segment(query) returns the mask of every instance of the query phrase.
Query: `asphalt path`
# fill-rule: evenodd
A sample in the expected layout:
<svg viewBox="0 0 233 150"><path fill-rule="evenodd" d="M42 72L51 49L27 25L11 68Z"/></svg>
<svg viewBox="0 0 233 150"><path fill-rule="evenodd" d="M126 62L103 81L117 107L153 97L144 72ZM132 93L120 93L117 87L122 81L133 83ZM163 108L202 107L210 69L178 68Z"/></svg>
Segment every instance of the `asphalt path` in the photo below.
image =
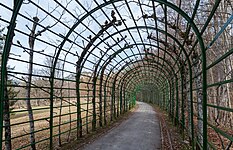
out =
<svg viewBox="0 0 233 150"><path fill-rule="evenodd" d="M161 149L161 138L159 122L158 118L156 117L156 113L151 106L145 103L141 102L136 102L139 106L137 110L136 109L133 115L132 115L118 126L114 128L110 131L93 142L89 144L84 147L84 150L156 150Z"/></svg>

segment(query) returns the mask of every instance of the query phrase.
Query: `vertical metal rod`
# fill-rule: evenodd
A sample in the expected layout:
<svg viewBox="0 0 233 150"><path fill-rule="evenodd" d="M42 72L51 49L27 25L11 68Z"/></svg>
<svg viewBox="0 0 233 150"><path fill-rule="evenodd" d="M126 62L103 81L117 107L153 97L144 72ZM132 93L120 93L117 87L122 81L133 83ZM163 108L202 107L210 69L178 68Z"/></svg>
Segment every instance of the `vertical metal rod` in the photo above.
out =
<svg viewBox="0 0 233 150"><path fill-rule="evenodd" d="M2 56L1 69L1 80L0 103L0 149L2 149L3 125L3 113L4 95L4 90L6 87L5 78L7 78L7 73L6 75L7 69L7 64L8 58L10 51L12 40L14 34L15 24L17 16L18 13L20 9L23 2L23 0L19 0L17 1L15 0L14 3L13 13L9 24L6 38L4 47Z"/></svg>

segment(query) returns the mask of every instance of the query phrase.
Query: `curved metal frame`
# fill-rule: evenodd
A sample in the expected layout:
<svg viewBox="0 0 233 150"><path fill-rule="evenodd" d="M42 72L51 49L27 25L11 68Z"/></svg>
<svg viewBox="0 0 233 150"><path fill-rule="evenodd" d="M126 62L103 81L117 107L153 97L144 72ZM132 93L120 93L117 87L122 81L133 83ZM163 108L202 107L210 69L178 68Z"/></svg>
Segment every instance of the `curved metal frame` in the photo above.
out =
<svg viewBox="0 0 233 150"><path fill-rule="evenodd" d="M221 29L210 43L205 45L202 36L205 30L215 13L220 3L220 0L216 1L202 29L199 30L193 20L197 11L200 1L201 0L197 0L191 17L179 7L167 1L161 0L150 0L153 4L153 10L155 13L155 2L164 7L164 12L165 22L162 22L166 29L159 29L157 25L157 21L155 21L155 27L147 25L144 17L145 26L138 26L134 18L135 27L127 27L121 15L119 16L121 20L120 23L126 26L124 29L118 30L114 25L117 21L111 23L117 31L110 34L106 26L106 30L101 29L101 33L105 32L109 35L102 39L100 34L95 34L90 30L95 36L83 50L75 65L76 67L76 79L72 81L76 84L76 97L77 102L74 104L77 108L77 136L82 137L82 122L81 93L80 84L82 84L81 77L86 64L90 62L95 66L93 70L93 75L90 76L91 82L89 82L93 87L92 91L86 91L92 95L92 129L96 131L96 121L97 119L96 104L99 103L99 126L102 126L102 119L104 119L104 125L107 125L106 114L107 92L110 88L112 96L110 96L111 102L111 120L118 117L122 112L126 111L135 105L134 101L127 106L124 105L130 102L127 98L126 92L131 95L136 99L136 93L140 90L138 87L144 85L146 80L144 76L151 76L151 85L155 87L158 94L162 93L164 97L159 97L164 104L160 106L164 108L165 102L170 103L170 107L165 107L176 122L182 126L183 130L187 128L191 134L192 149L195 149L196 139L194 131L193 112L193 91L198 90L193 88L193 82L198 76L193 77L193 65L195 65L190 58L192 52L195 52L196 45L199 44L202 70L199 74L202 79L202 86L200 89L202 92L202 108L203 114L202 119L203 123L202 148L207 149L210 144L207 139L208 135L207 128L209 126L233 142L233 138L228 135L216 127L208 123L207 112L208 107L211 107L232 112L232 109L212 105L207 103L207 88L228 83L232 83L232 80L227 80L222 82L214 83L210 85L207 84L207 70L211 68L229 56L233 55L233 50L231 49L211 64L207 66L207 62L206 51L213 45L233 19L233 15L225 22ZM73 25L62 39L53 58L53 63L51 67L51 73L49 78L50 86L50 108L49 126L50 134L49 138L50 144L50 149L54 148L53 144L54 130L53 132L54 106L54 96L55 74L58 69L57 66L60 60L60 56L66 43L70 42L69 39L74 31L79 36L83 36L75 31L88 17L91 17L100 25L97 19L92 16L97 12L100 11L111 21L102 8L112 5L119 15L116 5L119 2L125 2L131 16L133 16L128 2L121 0L110 0L100 4L95 1L96 7L89 11L83 6L80 2L76 1L86 13ZM16 22L23 0L14 1L13 13L10 20L5 43L2 55L1 69L0 124L0 147L2 147L3 133L3 113L4 100L7 99L5 92L7 89L7 67L13 41ZM186 34L183 45L176 36L168 32L167 13L167 8L171 9L183 18L187 23L187 27L186 32L189 33L191 29L197 38L189 53L184 45L187 38ZM113 37L117 35L121 36L121 40L127 42L123 36L124 32L128 32L132 38L131 32L136 30L142 42L136 42L133 37L134 44L128 44L123 48ZM187 97L189 95L190 105L189 119L191 126L185 127L184 104L184 90L184 85L188 85ZM171 53L166 46L163 48L158 36L159 34L163 35L166 43L169 37L178 50L178 54ZM141 36L140 29L148 31L151 30L156 32L157 39L153 40L158 44L153 44L150 38L148 43L143 41ZM139 51L139 46L154 48L163 53L163 57L149 52L145 53ZM99 46L103 44L107 45L106 40L112 39L115 43L106 50L102 50ZM188 81L184 80L182 71L187 64ZM99 61L95 64L89 60L91 55L95 56ZM97 49L105 53L101 57L98 56L93 52ZM96 102L96 98L97 90L99 93L99 102ZM142 60L132 60L137 56L141 56ZM133 51L134 45L138 49L138 53ZM58 2L56 2L65 10L67 9ZM180 120L179 114L181 108L182 116ZM115 102L117 96L117 108L115 108ZM123 52L127 57L120 57ZM180 62L182 55L186 58L182 58L183 64ZM114 53L108 56L111 49ZM115 56L119 56L121 60L117 60ZM117 63L113 65L111 63L113 60ZM129 49L133 55L127 53ZM112 69L106 69L111 65ZM179 100L179 95L181 95L181 100ZM75 43L74 39L71 43ZM103 73L108 70L108 73ZM104 105L104 110L101 106ZM4 112L10 114L10 109L9 112ZM153 58L146 58L150 56ZM181 101L181 107L179 106Z"/></svg>

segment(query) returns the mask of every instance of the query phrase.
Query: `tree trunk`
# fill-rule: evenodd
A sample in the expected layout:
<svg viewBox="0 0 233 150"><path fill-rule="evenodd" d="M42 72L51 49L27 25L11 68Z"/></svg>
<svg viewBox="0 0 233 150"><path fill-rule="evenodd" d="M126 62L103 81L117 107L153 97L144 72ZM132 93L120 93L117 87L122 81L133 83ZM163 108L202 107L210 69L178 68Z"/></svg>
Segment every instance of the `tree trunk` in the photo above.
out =
<svg viewBox="0 0 233 150"><path fill-rule="evenodd" d="M58 145L61 146L61 129L62 117L62 113L63 101L62 100L63 96L63 92L62 88L64 84L64 80L62 80L62 83L60 89L60 98L61 96L60 100L59 115L59 126L58 129L59 131L58 135L59 133L58 140ZM64 79L64 77L61 78Z"/></svg>
<svg viewBox="0 0 233 150"><path fill-rule="evenodd" d="M33 71L33 55L35 39L35 33L37 25L37 24L39 21L40 20L36 17L33 17L34 22L31 31L29 39L29 45L30 49L29 54L29 61L28 76L28 80L26 84L26 103L28 112L30 128L30 136L31 148L34 150L36 150L35 142L34 125L34 120L33 113L30 100L31 92L30 94L31 90L32 75Z"/></svg>
<svg viewBox="0 0 233 150"><path fill-rule="evenodd" d="M203 116L203 111L202 107L203 97L202 88L201 90L202 86L202 76L197 74L199 73L199 70L201 70L201 62L198 58L194 58L193 60L194 68L194 76L196 76L195 80L196 88L198 89L197 92L197 105L198 119L197 117L198 121L198 132L197 137L198 135L198 140L200 143L202 147L203 144L203 120L202 122Z"/></svg>
<svg viewBox="0 0 233 150"><path fill-rule="evenodd" d="M11 134L10 119L10 111L9 106L10 108L9 102L9 98L8 93L7 86L5 86L4 91L4 104L3 102L4 110L3 117L5 129L5 146L6 150L10 150L12 149L11 142ZM7 82L7 77L6 75L5 82L6 84ZM7 76L7 71L6 74Z"/></svg>
<svg viewBox="0 0 233 150"><path fill-rule="evenodd" d="M71 100L70 95L70 81L66 82L68 83L68 91L66 92L68 92L67 96L68 94L69 108L69 123L70 121L69 126L69 130L67 138L67 142L71 141L70 140L70 136L72 127L71 119L72 121L71 110L71 106L70 102L71 104L70 98Z"/></svg>
<svg viewBox="0 0 233 150"><path fill-rule="evenodd" d="M190 90L190 85L188 81L187 86L187 91L186 89L187 93L186 93L188 98L187 101L187 105L188 109L187 107L188 111L188 134L191 139L192 137L192 132L191 117L191 108L193 104L191 102L190 92L193 92L191 91Z"/></svg>

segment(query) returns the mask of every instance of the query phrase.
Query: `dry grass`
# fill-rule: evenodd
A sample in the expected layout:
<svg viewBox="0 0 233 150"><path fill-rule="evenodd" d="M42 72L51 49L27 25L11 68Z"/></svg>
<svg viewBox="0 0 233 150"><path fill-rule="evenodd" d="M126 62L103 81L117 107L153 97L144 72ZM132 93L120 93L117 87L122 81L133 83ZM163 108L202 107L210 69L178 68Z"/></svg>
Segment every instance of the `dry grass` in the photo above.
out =
<svg viewBox="0 0 233 150"><path fill-rule="evenodd" d="M21 148L26 149L30 149L30 127L28 121L29 121L28 114L26 109L18 109L17 111L24 110L21 112L17 112L11 116L11 129L12 145L12 149L17 149ZM39 120L34 122L35 128L36 133L35 134L36 142L40 142L36 144L37 149L49 149L49 139L50 135L49 124L50 110L48 105L43 107L35 107L32 109L37 109L39 108L43 110L33 110L34 120ZM61 134L61 144L64 144L73 141L77 140L77 106L71 106L62 108L61 119L61 133L66 132L63 134ZM89 110L87 115L87 104L83 104L81 108L82 113L81 113L83 128L82 126L83 135L87 134L87 127L90 133L92 127L92 108L93 108L92 104L89 104ZM59 110L60 102L54 105L53 115L58 117L53 118L53 133L54 137L53 138L54 148L58 150L58 144L59 124L59 114L60 108ZM106 116L108 121L110 120L110 105L107 106L107 112ZM97 118L98 120L99 107L97 103L96 108ZM69 105L65 102L63 102L63 106ZM82 104L87 102L82 99ZM97 128L99 123L97 119ZM85 125L87 121L89 124ZM43 109L47 107L49 109ZM5 149L3 145L3 150ZM85 117L88 115L88 118ZM96 101L98 102L98 98Z"/></svg>
<svg viewBox="0 0 233 150"><path fill-rule="evenodd" d="M26 145L30 144L29 134L27 133L30 133L30 129L28 121L29 121L27 112L26 110L23 112L19 112L14 115L11 116L11 130L12 144L12 148L15 149L22 147ZM34 116L34 120L39 120L34 122L35 127L35 131L46 129L35 133L36 141L37 142L47 138L49 138L50 134L49 129L49 124L50 110L48 109L45 109L41 110L34 110L33 112ZM68 107L64 107L62 108L61 119L61 124L66 123L67 123L68 124L61 125L61 133L66 131L67 133L62 134L61 137L63 143L68 141L72 139L72 136L69 137L69 131L68 133L67 131L71 128L73 129L77 127L76 125L77 115L77 110L76 106L72 106ZM53 135L59 134L58 130L59 120L59 113L60 109L54 108L54 116L58 116L54 118L53 119L53 126L57 126L53 128ZM38 149L47 149L48 147L48 140L44 140L46 141L37 144ZM87 120L89 123L92 119L91 113L89 113L89 117L90 116ZM86 116L86 111L83 111L81 115L83 117L82 118ZM87 105L82 105L82 110L86 110L86 106ZM58 142L58 137L54 137L54 142ZM86 123L86 119L83 119L83 123L84 125ZM89 104L89 108L93 108L91 104ZM71 124L66 122L71 122L70 121L74 120ZM26 148L26 149L30 149L30 146ZM75 133L75 130L71 131ZM55 146L59 144L55 143ZM23 137L18 137L18 136L22 136ZM68 104L64 104L62 105L66 105ZM44 107L39 107L42 108ZM71 114L68 113L73 113Z"/></svg>

